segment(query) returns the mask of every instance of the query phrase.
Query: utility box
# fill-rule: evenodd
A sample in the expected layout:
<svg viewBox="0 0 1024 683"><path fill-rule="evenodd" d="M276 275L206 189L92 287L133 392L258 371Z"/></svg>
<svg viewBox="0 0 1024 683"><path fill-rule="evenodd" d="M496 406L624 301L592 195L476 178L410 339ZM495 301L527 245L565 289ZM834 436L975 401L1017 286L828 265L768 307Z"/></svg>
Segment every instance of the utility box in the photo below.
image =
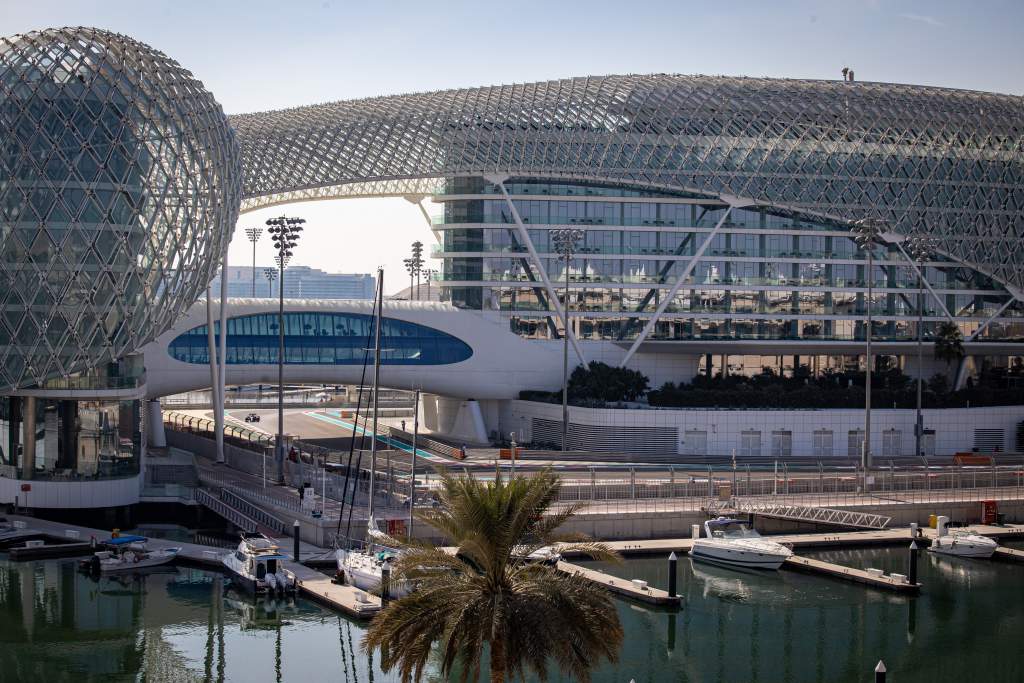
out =
<svg viewBox="0 0 1024 683"><path fill-rule="evenodd" d="M996 524L998 517L998 506L996 501L992 500L986 500L981 503L982 507L981 514L982 523L987 525Z"/></svg>

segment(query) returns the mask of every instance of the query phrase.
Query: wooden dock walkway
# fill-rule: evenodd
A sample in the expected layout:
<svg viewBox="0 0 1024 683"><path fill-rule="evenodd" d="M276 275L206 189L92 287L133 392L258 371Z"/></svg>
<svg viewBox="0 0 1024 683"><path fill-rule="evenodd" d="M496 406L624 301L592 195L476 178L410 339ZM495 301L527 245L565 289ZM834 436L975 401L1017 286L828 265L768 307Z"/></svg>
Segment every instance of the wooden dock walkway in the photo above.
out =
<svg viewBox="0 0 1024 683"><path fill-rule="evenodd" d="M797 556L788 557L782 568L809 573L822 574L830 577L866 585L876 588L902 593L913 593L920 592L921 583L910 583L906 578L899 575L887 575L862 569L848 567L816 559Z"/></svg>
<svg viewBox="0 0 1024 683"><path fill-rule="evenodd" d="M993 556L994 559L1012 562L1024 563L1024 551L1000 546L997 548Z"/></svg>
<svg viewBox="0 0 1024 683"><path fill-rule="evenodd" d="M285 569L295 575L297 584L301 592L320 603L356 618L366 619L371 617L381 609L380 599L350 586L336 585L324 574L290 560L284 563ZM26 539L44 537L66 540L70 538L89 538L94 535L97 539L109 538L110 532L81 526L25 517L16 517L26 523L26 528L11 536ZM221 560L229 549L155 538L150 538L148 542L152 548L181 547L176 561L218 571L224 570ZM299 550L307 556L325 553L324 549L303 543ZM285 551L287 543L282 539L276 539Z"/></svg>
<svg viewBox="0 0 1024 683"><path fill-rule="evenodd" d="M559 561L556 566L560 571L581 577L603 587L612 592L634 600L662 606L675 607L680 606L680 596L672 597L664 590L649 586L645 582L641 585L635 583L631 580L616 577L602 572L563 561Z"/></svg>

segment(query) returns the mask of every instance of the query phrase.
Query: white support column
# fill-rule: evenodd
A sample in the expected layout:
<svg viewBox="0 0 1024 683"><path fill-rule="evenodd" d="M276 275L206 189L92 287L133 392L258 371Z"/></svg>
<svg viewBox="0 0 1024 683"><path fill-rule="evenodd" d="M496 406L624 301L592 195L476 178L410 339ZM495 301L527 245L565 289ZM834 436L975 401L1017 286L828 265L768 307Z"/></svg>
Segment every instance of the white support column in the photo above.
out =
<svg viewBox="0 0 1024 683"><path fill-rule="evenodd" d="M224 446L224 441L226 386L226 367L227 311L226 307L228 287L228 250L226 247L222 256L220 304L220 349L218 367L218 378L217 389L219 396L219 408L217 412L215 421L217 434L216 442L217 446L216 459L218 463L225 463Z"/></svg>
<svg viewBox="0 0 1024 683"><path fill-rule="evenodd" d="M500 175L486 174L484 179L498 186L511 212L519 238L526 246L530 257L548 294L549 299L554 306L563 323L563 327L581 363L585 365L586 360L568 320L567 313L559 301L558 297L528 233L514 204L504 185L507 175Z"/></svg>
<svg viewBox="0 0 1024 683"><path fill-rule="evenodd" d="M625 367L628 362L656 324L668 305L688 278L710 244L723 225L733 209L751 205L753 202L723 195L721 198L728 203L728 207L713 229L706 237L666 295L662 300L655 312L646 324L622 360L620 366Z"/></svg>
<svg viewBox="0 0 1024 683"><path fill-rule="evenodd" d="M206 294L206 312L208 333L207 336L211 384L210 383L211 403L215 416L221 413L219 406L219 375L217 363L217 346L215 341L214 328L214 320L212 298L212 288L208 286Z"/></svg>
<svg viewBox="0 0 1024 683"><path fill-rule="evenodd" d="M909 256L899 241L894 241L903 257L908 263L935 300L946 317L955 324L955 320L941 299L928 282L914 261Z"/></svg>
<svg viewBox="0 0 1024 683"><path fill-rule="evenodd" d="M986 329L988 325L1001 315L1006 309L1016 301L1016 298L1011 294L1011 298L991 316L982 323L977 330L968 337L966 341L974 341L980 334L980 333Z"/></svg>

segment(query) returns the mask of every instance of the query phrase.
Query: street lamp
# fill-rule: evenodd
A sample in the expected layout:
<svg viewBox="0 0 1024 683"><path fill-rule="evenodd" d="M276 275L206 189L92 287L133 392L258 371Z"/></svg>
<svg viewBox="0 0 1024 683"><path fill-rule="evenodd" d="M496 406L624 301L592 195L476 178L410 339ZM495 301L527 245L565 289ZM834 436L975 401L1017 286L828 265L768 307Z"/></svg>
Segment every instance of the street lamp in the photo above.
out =
<svg viewBox="0 0 1024 683"><path fill-rule="evenodd" d="M872 355L871 345L873 333L872 308L873 300L873 250L883 231L884 223L876 219L867 218L856 221L853 225L852 229L855 235L855 241L859 248L865 251L867 263L866 333L865 331L866 347L865 414L864 440L862 447L862 466L866 473L872 466L870 445L871 435L871 401Z"/></svg>
<svg viewBox="0 0 1024 683"><path fill-rule="evenodd" d="M911 237L908 243L907 253L917 266L918 286L917 360L916 406L915 435L915 453L918 458L922 458L923 419L922 415L923 373L923 334L924 300L924 263L934 252L938 243L937 239L929 235L919 234Z"/></svg>
<svg viewBox="0 0 1024 683"><path fill-rule="evenodd" d="M276 475L276 483L280 484L284 483L284 436L283 391L284 339L284 270L293 253L303 228L304 219L281 216L266 221L277 254L275 260L278 266L279 282L278 347L278 426L275 445Z"/></svg>
<svg viewBox="0 0 1024 683"><path fill-rule="evenodd" d="M252 271L252 297L256 298L256 244L262 234L263 229L258 227L254 227L250 228L246 228L245 231L247 238L253 245Z"/></svg>
<svg viewBox="0 0 1024 683"><path fill-rule="evenodd" d="M567 450L568 414L567 391L568 369L569 304L569 268L572 257L579 243L585 237L585 230L569 228L549 230L549 235L554 251L565 264L565 284L563 308L564 312L563 353L562 403L563 407L562 441L561 446L563 452Z"/></svg>

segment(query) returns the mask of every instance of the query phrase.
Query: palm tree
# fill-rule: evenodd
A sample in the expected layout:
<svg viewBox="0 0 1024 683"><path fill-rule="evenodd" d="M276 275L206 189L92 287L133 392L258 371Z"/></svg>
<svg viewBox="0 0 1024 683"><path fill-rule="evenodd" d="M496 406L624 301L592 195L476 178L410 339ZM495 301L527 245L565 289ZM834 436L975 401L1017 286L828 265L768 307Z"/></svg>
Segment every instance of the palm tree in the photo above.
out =
<svg viewBox="0 0 1024 683"><path fill-rule="evenodd" d="M947 366L954 361L959 361L965 354L962 342L962 334L958 326L951 322L942 322L937 329L934 345L934 353L935 357L946 362Z"/></svg>
<svg viewBox="0 0 1024 683"><path fill-rule="evenodd" d="M456 549L454 553L428 545L397 542L403 549L391 579L413 581L417 590L389 604L373 621L362 643L367 653L379 648L384 672L397 668L404 683L420 679L436 642L439 646L442 673L446 679L458 661L462 681L479 679L484 644L489 645L491 683L522 676L528 670L544 681L551 661L575 680L589 682L591 668L603 658L616 662L624 634L608 592L578 577L539 563L526 563L519 559L552 543L563 542L561 550L581 552L598 559L618 560L618 556L603 544L558 534L556 530L580 509L576 504L551 512L560 487L559 479L548 469L530 478L515 477L507 481L499 476L491 484L442 472L443 485L437 509L416 515L447 538Z"/></svg>

